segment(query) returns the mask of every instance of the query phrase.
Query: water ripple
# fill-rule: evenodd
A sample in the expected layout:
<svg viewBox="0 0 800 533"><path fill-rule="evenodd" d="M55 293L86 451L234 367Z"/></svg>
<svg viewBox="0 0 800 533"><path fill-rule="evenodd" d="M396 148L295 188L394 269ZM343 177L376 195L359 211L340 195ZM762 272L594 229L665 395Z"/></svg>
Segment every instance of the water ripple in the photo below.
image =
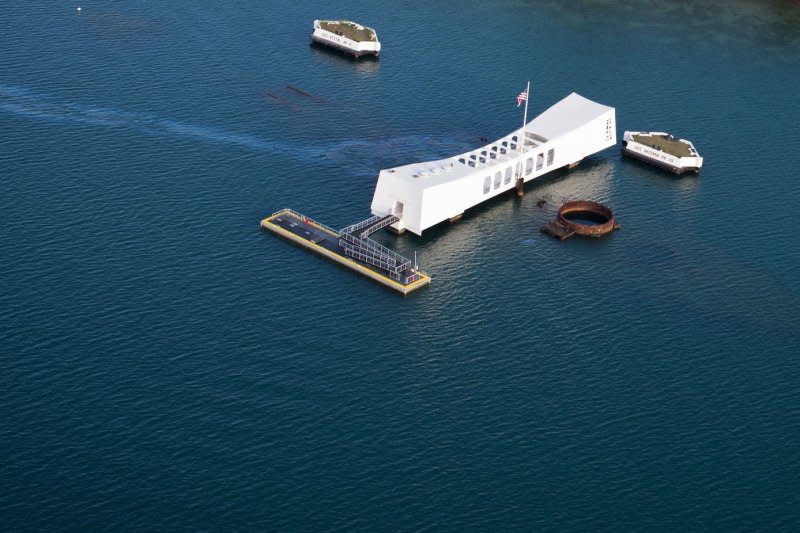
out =
<svg viewBox="0 0 800 533"><path fill-rule="evenodd" d="M122 111L116 109L59 101L53 97L23 87L0 84L0 110L18 115L51 122L70 122L110 128L122 128L153 136L168 136L176 138L231 145L304 161L316 158L330 158L367 168L370 173L374 172L375 166L366 164L352 154L356 154L414 153L425 147L427 152L447 154L464 150L468 147L462 142L428 136L410 136L385 138L370 140L346 140L321 146L306 145L298 143L289 143L264 138L254 135L224 130L207 126L187 123L160 117L151 113Z"/></svg>

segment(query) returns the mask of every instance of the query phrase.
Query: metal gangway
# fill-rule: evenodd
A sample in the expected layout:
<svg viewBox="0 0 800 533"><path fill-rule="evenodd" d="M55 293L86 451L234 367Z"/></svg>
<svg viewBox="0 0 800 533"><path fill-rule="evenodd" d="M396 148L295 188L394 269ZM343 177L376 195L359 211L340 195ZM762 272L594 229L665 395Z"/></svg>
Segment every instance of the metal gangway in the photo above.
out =
<svg viewBox="0 0 800 533"><path fill-rule="evenodd" d="M346 227L339 231L342 234L358 234L359 237L364 238L394 223L400 221L398 217L392 214L384 216L377 215L352 225Z"/></svg>
<svg viewBox="0 0 800 533"><path fill-rule="evenodd" d="M362 221L343 228L340 232L339 244L345 254L349 256L386 271L391 278L402 282L402 272L412 269L412 262L408 259L385 247L368 237L372 234L400 220L395 214L385 216L374 216Z"/></svg>

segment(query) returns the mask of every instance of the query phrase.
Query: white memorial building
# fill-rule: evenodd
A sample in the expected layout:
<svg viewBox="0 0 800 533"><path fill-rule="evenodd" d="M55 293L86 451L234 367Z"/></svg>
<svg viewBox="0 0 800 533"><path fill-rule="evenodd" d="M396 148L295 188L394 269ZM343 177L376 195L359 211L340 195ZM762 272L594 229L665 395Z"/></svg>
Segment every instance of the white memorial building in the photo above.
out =
<svg viewBox="0 0 800 533"><path fill-rule="evenodd" d="M517 130L491 143L473 150L441 160L414 163L380 171L370 210L376 216L395 215L399 220L390 226L397 231L407 230L420 236L424 230L444 221L457 219L469 208L514 188L520 179L524 183L557 169L578 164L583 158L616 144L615 109L589 100L576 93L572 93Z"/></svg>

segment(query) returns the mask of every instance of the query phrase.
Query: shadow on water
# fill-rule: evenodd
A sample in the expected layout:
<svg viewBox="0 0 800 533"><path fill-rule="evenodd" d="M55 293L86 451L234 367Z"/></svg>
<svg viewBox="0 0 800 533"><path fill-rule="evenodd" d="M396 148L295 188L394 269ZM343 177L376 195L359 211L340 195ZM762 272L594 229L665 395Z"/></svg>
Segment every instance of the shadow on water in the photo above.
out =
<svg viewBox="0 0 800 533"><path fill-rule="evenodd" d="M526 183L524 198L518 198L514 189L502 193L465 211L461 219L455 222L444 221L424 231L422 237L407 232L399 236L381 235L378 240L401 253L421 249L425 250L426 268L428 258L432 259L434 264L449 268L465 258L479 252L486 241L496 238L499 228L508 228L510 223L518 231L522 227L532 230L538 235L538 227L552 218L562 203L569 200L584 199L608 200L614 166L612 162L598 156L585 159L578 168L570 170L561 168ZM534 242L528 237L524 246L531 246Z"/></svg>
<svg viewBox="0 0 800 533"><path fill-rule="evenodd" d="M333 162L345 162L365 173L377 175L378 169L394 166L399 162L424 158L444 157L453 153L466 150L467 146L463 140L424 135L390 136L377 139L353 139L313 145L300 142L290 142L262 137L258 135L227 130L210 126L188 123L158 116L152 113L127 111L87 104L60 101L51 96L24 88L0 83L0 111L53 123L69 122L101 127L127 130L158 137L170 137L203 142L233 145L245 149L260 151L302 161L313 159L327 159ZM282 97L289 104L294 105L292 101ZM325 105L316 101L313 105Z"/></svg>
<svg viewBox="0 0 800 533"><path fill-rule="evenodd" d="M344 52L312 42L310 46L315 60L323 61L329 64L342 68L348 68L353 70L357 74L367 76L371 76L379 73L381 60L373 56L365 56L358 58Z"/></svg>
<svg viewBox="0 0 800 533"><path fill-rule="evenodd" d="M674 298L686 298L685 304L705 316L717 316L732 324L795 335L800 334L800 294L758 265L736 258L724 250L688 235L681 243L680 247L655 239L635 240L626 244L624 251L627 268L635 268L647 284L642 290L646 293L658 291L652 287L675 288Z"/></svg>
<svg viewBox="0 0 800 533"><path fill-rule="evenodd" d="M775 51L777 57L788 63L800 62L800 3L793 0L741 0L734 2L727 0L687 0L675 1L641 0L634 1L596 0L545 1L521 0L523 7L535 3L536 8L549 10L558 21L584 31L601 31L610 26L617 27L622 32L653 29L653 44L668 44L677 42L677 34L694 40L688 44L700 48L714 48L725 54L734 53L729 46L762 47Z"/></svg>
<svg viewBox="0 0 800 533"><path fill-rule="evenodd" d="M672 181L683 186L688 186L692 187L697 185L700 173L690 172L686 172L679 174L657 167L655 165L630 157L624 157L621 159L623 168L634 171L637 176L652 179L656 179Z"/></svg>
<svg viewBox="0 0 800 533"><path fill-rule="evenodd" d="M160 36L166 33L166 28L163 24L152 18L132 13L102 11L98 12L92 11L88 13L82 13L82 19L85 19L98 35L105 39L130 41L147 39Z"/></svg>

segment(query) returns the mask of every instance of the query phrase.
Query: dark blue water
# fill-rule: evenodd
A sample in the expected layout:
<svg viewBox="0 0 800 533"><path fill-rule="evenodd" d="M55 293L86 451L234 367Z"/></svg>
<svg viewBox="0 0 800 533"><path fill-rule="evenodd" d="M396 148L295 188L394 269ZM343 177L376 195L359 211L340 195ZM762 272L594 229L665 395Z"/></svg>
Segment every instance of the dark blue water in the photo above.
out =
<svg viewBox="0 0 800 533"><path fill-rule="evenodd" d="M0 432L0 528L7 530L69 529L376 530L554 529L563 531L675 529L790 530L800 523L800 349L800 239L797 235L800 57L800 12L793 2L503 1L386 4L175 1L83 2L81 15L70 2L4 4L0 27ZM423 236L378 237L404 255L416 252L434 284L407 299L258 230L261 217L289 206L337 227L366 217L379 168L453 155L521 125L514 97L532 79L531 116L573 91L617 109L618 129L657 129L692 139L706 160L701 176L677 178L625 159L613 148L529 187L523 200L502 198L470 211L460 223L433 228ZM348 17L376 27L385 49L381 61L356 63L308 46L312 19L321 17ZM559 242L537 232L562 201L587 198L610 204L622 229L605 240ZM286 90L291 83L318 97L311 100Z"/></svg>

